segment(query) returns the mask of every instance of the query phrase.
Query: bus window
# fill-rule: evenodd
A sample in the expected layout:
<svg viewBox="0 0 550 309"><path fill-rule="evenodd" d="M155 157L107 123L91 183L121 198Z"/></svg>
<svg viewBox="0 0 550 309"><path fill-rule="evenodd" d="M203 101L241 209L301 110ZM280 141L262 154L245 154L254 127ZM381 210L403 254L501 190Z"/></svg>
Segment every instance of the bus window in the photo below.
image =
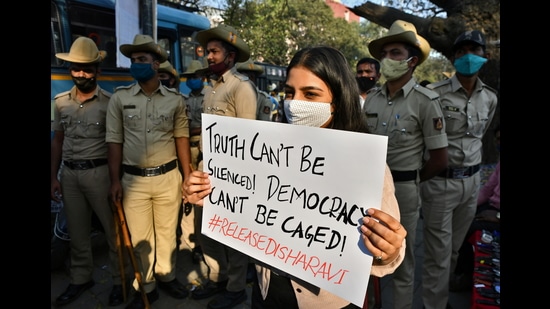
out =
<svg viewBox="0 0 550 309"><path fill-rule="evenodd" d="M51 31L51 65L56 66L61 65L62 61L55 56L56 53L63 52L60 32L59 19L57 12L58 11L54 3L52 1L51 6L51 21L50 25Z"/></svg>

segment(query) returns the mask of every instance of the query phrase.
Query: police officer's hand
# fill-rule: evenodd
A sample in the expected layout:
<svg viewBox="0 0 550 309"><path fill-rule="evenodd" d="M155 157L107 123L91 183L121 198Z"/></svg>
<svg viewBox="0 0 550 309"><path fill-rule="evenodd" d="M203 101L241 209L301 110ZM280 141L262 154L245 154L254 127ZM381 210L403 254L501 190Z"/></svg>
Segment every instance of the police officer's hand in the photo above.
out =
<svg viewBox="0 0 550 309"><path fill-rule="evenodd" d="M360 228L362 233L362 237L365 245L374 257L374 265L384 265L390 263L396 259L404 242L407 232L398 220L381 210L371 208L367 210L368 215L363 218L363 224Z"/></svg>

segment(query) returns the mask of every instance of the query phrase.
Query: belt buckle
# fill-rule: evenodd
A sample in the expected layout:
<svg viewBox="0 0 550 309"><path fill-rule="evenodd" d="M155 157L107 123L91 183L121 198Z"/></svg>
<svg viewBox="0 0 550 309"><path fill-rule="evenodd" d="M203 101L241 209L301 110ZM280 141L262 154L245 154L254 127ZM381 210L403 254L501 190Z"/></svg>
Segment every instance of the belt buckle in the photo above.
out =
<svg viewBox="0 0 550 309"><path fill-rule="evenodd" d="M155 167L151 168L144 168L143 172L143 176L146 177L150 177L160 175L160 167Z"/></svg>
<svg viewBox="0 0 550 309"><path fill-rule="evenodd" d="M467 167L464 167L460 168L453 168L452 171L452 178L460 179L469 177L470 176L468 172L469 168Z"/></svg>
<svg viewBox="0 0 550 309"><path fill-rule="evenodd" d="M88 167L88 165L86 161L84 160L79 160L77 161L72 161L71 164L73 168L74 169L78 169L82 170L83 169L87 169Z"/></svg>

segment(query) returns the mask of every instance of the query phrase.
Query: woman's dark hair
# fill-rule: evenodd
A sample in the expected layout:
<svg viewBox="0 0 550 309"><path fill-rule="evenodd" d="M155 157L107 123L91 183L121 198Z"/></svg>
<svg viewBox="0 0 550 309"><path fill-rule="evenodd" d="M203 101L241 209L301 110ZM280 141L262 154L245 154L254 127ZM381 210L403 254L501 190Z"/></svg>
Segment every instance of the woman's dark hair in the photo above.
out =
<svg viewBox="0 0 550 309"><path fill-rule="evenodd" d="M360 132L367 132L365 117L361 109L360 98L360 91L353 73L344 55L338 50L334 48L326 46L305 47L294 55L287 68L287 77L292 68L300 66L307 69L326 83L333 96L332 102L334 107L333 120L329 127L335 129ZM282 122L286 122L285 118Z"/></svg>

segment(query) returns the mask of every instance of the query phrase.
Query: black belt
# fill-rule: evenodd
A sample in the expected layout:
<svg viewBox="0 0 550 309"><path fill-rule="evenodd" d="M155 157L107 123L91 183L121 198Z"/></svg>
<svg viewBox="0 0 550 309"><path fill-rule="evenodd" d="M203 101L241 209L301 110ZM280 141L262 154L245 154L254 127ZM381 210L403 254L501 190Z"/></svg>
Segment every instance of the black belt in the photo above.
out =
<svg viewBox="0 0 550 309"><path fill-rule="evenodd" d="M416 180L417 176L417 170L407 171L392 171L394 170L391 171L392 177L394 182L398 182L407 181Z"/></svg>
<svg viewBox="0 0 550 309"><path fill-rule="evenodd" d="M93 159L91 160L85 160L63 161L63 164L69 168L75 170L85 170L93 168L104 165L108 163L107 159Z"/></svg>
<svg viewBox="0 0 550 309"><path fill-rule="evenodd" d="M199 141L194 141L196 142L190 142L190 147L199 147Z"/></svg>
<svg viewBox="0 0 550 309"><path fill-rule="evenodd" d="M446 178L450 178L457 179L467 178L475 174L476 173L480 170L480 164L475 165L467 167L449 167L442 171L438 176Z"/></svg>
<svg viewBox="0 0 550 309"><path fill-rule="evenodd" d="M156 176L167 173L177 167L177 160L175 159L170 162L156 167L146 168L142 168L134 166L123 165L124 172L133 175L147 177Z"/></svg>

